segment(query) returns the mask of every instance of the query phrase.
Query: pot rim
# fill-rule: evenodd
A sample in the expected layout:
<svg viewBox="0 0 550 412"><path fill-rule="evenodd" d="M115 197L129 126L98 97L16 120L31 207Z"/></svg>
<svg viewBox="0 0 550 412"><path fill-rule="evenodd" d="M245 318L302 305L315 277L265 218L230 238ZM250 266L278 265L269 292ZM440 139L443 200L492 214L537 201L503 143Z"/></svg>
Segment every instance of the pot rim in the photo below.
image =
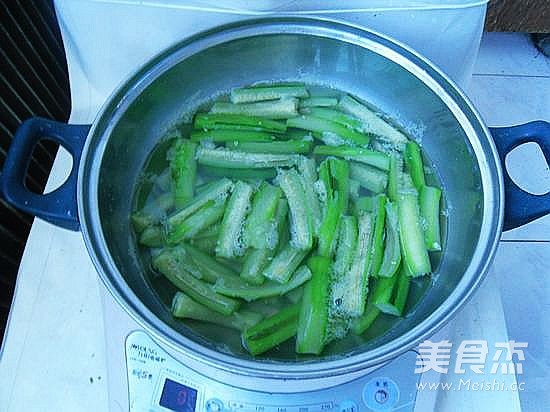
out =
<svg viewBox="0 0 550 412"><path fill-rule="evenodd" d="M119 305L142 327L165 345L205 364L236 374L257 377L281 379L305 379L341 375L376 366L388 361L407 351L438 330L468 301L487 273L494 256L503 225L503 175L497 151L488 129L468 98L448 77L429 61L410 48L386 36L370 30L326 19L295 17L279 17L248 20L222 26L197 34L178 43L156 56L121 83L101 108L88 135L79 167L77 195L82 234L89 253L103 283ZM98 204L99 172L103 155L109 136L120 117L145 88L161 74L182 60L209 47L235 39L268 34L294 34L326 37L365 48L386 57L410 72L441 98L463 128L477 157L483 153L489 162L478 162L483 182L483 220L480 235L470 264L454 290L435 311L412 329L395 339L371 350L335 359L298 363L248 360L213 350L189 339L159 320L137 297L133 291L124 281L110 254L101 227Z"/></svg>

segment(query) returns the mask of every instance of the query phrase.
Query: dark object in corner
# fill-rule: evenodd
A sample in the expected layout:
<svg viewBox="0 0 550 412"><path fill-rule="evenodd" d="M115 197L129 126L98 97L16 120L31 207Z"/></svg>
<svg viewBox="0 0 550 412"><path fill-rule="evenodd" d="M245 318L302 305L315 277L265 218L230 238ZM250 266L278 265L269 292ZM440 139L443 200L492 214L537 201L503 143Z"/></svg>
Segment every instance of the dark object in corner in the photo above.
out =
<svg viewBox="0 0 550 412"><path fill-rule="evenodd" d="M550 33L534 33L536 34L531 34L532 41L533 41L538 50L540 50L545 56L550 57Z"/></svg>

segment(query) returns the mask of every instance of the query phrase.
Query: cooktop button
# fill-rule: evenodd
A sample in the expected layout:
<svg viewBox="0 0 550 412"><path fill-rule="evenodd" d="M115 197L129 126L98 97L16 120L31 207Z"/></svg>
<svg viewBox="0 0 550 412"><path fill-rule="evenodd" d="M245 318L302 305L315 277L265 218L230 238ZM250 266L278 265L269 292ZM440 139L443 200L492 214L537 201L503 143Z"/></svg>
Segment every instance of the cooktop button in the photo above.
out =
<svg viewBox="0 0 550 412"><path fill-rule="evenodd" d="M399 400L399 390L396 383L389 378L383 377L376 378L368 382L363 389L363 401L368 408L374 411L384 411L393 409Z"/></svg>
<svg viewBox="0 0 550 412"><path fill-rule="evenodd" d="M211 399L207 401L206 406L206 411L209 412L220 412L224 411L223 404L219 399Z"/></svg>

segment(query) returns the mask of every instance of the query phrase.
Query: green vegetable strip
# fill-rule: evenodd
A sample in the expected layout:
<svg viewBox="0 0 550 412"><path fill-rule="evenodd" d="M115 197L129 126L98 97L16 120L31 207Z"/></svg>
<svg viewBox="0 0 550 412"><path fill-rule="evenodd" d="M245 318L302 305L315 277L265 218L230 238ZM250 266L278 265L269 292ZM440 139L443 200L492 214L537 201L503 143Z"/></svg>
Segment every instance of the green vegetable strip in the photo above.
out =
<svg viewBox="0 0 550 412"><path fill-rule="evenodd" d="M374 193L380 193L385 192L388 181L388 175L384 172L380 170L370 166L352 162L350 165L350 173L352 178L359 182L359 184L368 190Z"/></svg>
<svg viewBox="0 0 550 412"><path fill-rule="evenodd" d="M338 102L337 98L329 97L322 97L312 97L305 99L300 100L300 105L299 103L300 108L321 107L333 107L337 106Z"/></svg>
<svg viewBox="0 0 550 412"><path fill-rule="evenodd" d="M223 315L195 301L182 292L177 292L173 298L171 309L173 317L191 319L211 323L237 330L241 332L253 326L262 320L262 315L251 311L244 311L235 312L230 315Z"/></svg>
<svg viewBox="0 0 550 412"><path fill-rule="evenodd" d="M277 182L283 191L287 199L290 213L291 231L291 245L298 249L308 250L312 247L313 235L313 225L311 212L308 208L306 201L306 197L300 176L293 168L289 170L280 170L277 177Z"/></svg>
<svg viewBox="0 0 550 412"><path fill-rule="evenodd" d="M278 241L278 234L273 221L278 206L278 202L281 197L282 193L281 189L265 182L260 187L253 199L251 212L246 220L243 236L244 243L248 247L253 247L257 249L274 249Z"/></svg>
<svg viewBox="0 0 550 412"><path fill-rule="evenodd" d="M261 142L244 142L234 141L226 143L226 147L235 150L239 150L244 152L259 153L287 154L300 153L302 154L310 152L313 144L309 141L299 140L291 140L289 141Z"/></svg>
<svg viewBox="0 0 550 412"><path fill-rule="evenodd" d="M330 170L331 174L334 184L334 189L338 192L339 196L340 212L342 213L346 213L348 209L349 199L349 181L350 171L348 162L338 159L330 158L328 161L330 165Z"/></svg>
<svg viewBox="0 0 550 412"><path fill-rule="evenodd" d="M246 179L257 180L268 180L273 178L277 175L276 169L272 168L260 169L230 169L208 166L200 165L200 171L210 176L222 177L246 180Z"/></svg>
<svg viewBox="0 0 550 412"><path fill-rule="evenodd" d="M154 248L163 246L165 240L163 232L162 227L157 225L153 225L145 228L139 237L139 243L145 246Z"/></svg>
<svg viewBox="0 0 550 412"><path fill-rule="evenodd" d="M273 140L273 136L269 133L260 131L234 130L209 130L205 131L195 131L191 132L190 137L191 140L196 142L201 141L226 142L232 141L249 142L268 142Z"/></svg>
<svg viewBox="0 0 550 412"><path fill-rule="evenodd" d="M404 267L403 266L396 276L397 276L397 281L396 290L394 296L393 305L398 316L401 316L403 313L406 305L410 287L410 283L411 279Z"/></svg>
<svg viewBox="0 0 550 412"><path fill-rule="evenodd" d="M394 274L392 277L382 277L377 280L374 289L372 297L372 302L381 312L390 314L395 316L398 315L393 307L391 303L391 299L393 294L394 288L397 281L398 276Z"/></svg>
<svg viewBox="0 0 550 412"><path fill-rule="evenodd" d="M394 275L399 267L401 262L401 253L399 240L398 223L396 208L391 202L386 202L386 233L383 259L378 275L380 277L390 277Z"/></svg>
<svg viewBox="0 0 550 412"><path fill-rule="evenodd" d="M220 279L221 279L233 282L239 280L238 274L230 268L220 263L210 255L190 245L186 244L182 247L184 247L192 262L200 271L202 275L202 280L209 283L214 283Z"/></svg>
<svg viewBox="0 0 550 412"><path fill-rule="evenodd" d="M380 314L380 310L376 306L371 303L368 303L363 314L359 317L355 318L352 324L351 328L352 332L356 335L360 335L364 333L372 324Z"/></svg>
<svg viewBox="0 0 550 412"><path fill-rule="evenodd" d="M247 126L252 127L269 132L280 133L286 131L286 124L282 122L252 116L224 114L215 114L199 113L195 116L194 123L194 127L197 129L216 129L222 126L234 127L235 126Z"/></svg>
<svg viewBox="0 0 550 412"><path fill-rule="evenodd" d="M249 116L264 117L272 119L285 119L297 116L298 114L298 100L294 98L289 98L272 101L252 103L236 104L224 102L216 102L212 107L210 113L221 114L247 115Z"/></svg>
<svg viewBox="0 0 550 412"><path fill-rule="evenodd" d="M405 156L405 162L409 173L417 190L420 191L425 184L425 180L424 173L422 157L420 150L420 148L417 143L413 141L409 141L406 145Z"/></svg>
<svg viewBox="0 0 550 412"><path fill-rule="evenodd" d="M273 249L249 249L246 256L240 276L243 280L256 285L262 284L265 280L262 272L276 252L275 246ZM281 238L286 227L285 223L288 210L288 205L286 199L279 199L276 212L273 220L273 224L279 239L278 244L281 245Z"/></svg>
<svg viewBox="0 0 550 412"><path fill-rule="evenodd" d="M309 94L305 86L274 86L272 87L257 87L249 88L233 89L230 94L230 99L232 103L248 103L261 101L272 100L294 97L303 98L309 97Z"/></svg>
<svg viewBox="0 0 550 412"><path fill-rule="evenodd" d="M405 135L378 116L370 109L353 98L349 96L344 96L340 101L338 107L343 111L359 119L362 123L364 132L374 134L389 142L399 150L403 150L408 139Z"/></svg>
<svg viewBox="0 0 550 412"><path fill-rule="evenodd" d="M318 237L318 253L320 256L331 257L334 250L334 240L338 232L338 227L339 221L343 212L341 208L342 204L340 201L340 193L335 191L335 196L333 196L326 202L324 215L319 228Z"/></svg>
<svg viewBox="0 0 550 412"><path fill-rule="evenodd" d="M351 178L349 180L349 195L352 199L357 200L360 196L361 185L360 182L355 179Z"/></svg>
<svg viewBox="0 0 550 412"><path fill-rule="evenodd" d="M295 140L302 140L313 141L313 137L311 132L302 129L288 128L285 134L285 135L288 139Z"/></svg>
<svg viewBox="0 0 550 412"><path fill-rule="evenodd" d="M361 148L346 146L330 146L320 145L315 147L313 153L318 155L322 155L342 157L347 160L351 160L370 165L385 171L389 171L389 156L384 153Z"/></svg>
<svg viewBox="0 0 550 412"><path fill-rule="evenodd" d="M376 197L375 206L374 223L374 227L371 246L370 248L369 265L369 275L373 276L377 276L382 262L384 251L384 238L385 216L385 206L387 199L385 195L381 194Z"/></svg>
<svg viewBox="0 0 550 412"><path fill-rule="evenodd" d="M212 286L197 279L181 268L178 262L169 251L166 251L153 258L152 262L154 268L160 272L176 287L187 294L198 302L217 312L228 315L234 312L239 307L239 302L230 298L217 294L212 288Z"/></svg>
<svg viewBox="0 0 550 412"><path fill-rule="evenodd" d="M202 251L214 255L215 253L215 249L217 245L218 235L215 236L190 239L190 242L193 246Z"/></svg>
<svg viewBox="0 0 550 412"><path fill-rule="evenodd" d="M346 127L334 121L324 119L308 115L304 115L297 117L287 119L287 127L300 128L314 132L321 133L324 137L326 133L336 135L335 141L342 140L337 144L349 143L364 146L368 144L369 140L368 136L362 134L352 129Z"/></svg>
<svg viewBox="0 0 550 412"><path fill-rule="evenodd" d="M202 230L192 237L195 239L206 238L216 236L214 237L218 237L221 227L221 222L210 226Z"/></svg>
<svg viewBox="0 0 550 412"><path fill-rule="evenodd" d="M197 150L197 159L199 164L204 165L222 168L237 169L243 169L250 168L250 169L292 166L297 162L297 155L287 154L276 154L250 153L237 151L226 149L212 149L200 146Z"/></svg>
<svg viewBox="0 0 550 412"><path fill-rule="evenodd" d="M296 344L296 353L320 354L322 350L325 342L326 331L328 320L329 271L331 263L330 258L315 256L308 259L308 265L312 273L311 279L305 286L302 298L302 303L299 317Z"/></svg>
<svg viewBox="0 0 550 412"><path fill-rule="evenodd" d="M241 336L244 347L254 356L265 352L273 348L283 342L293 337L297 333L298 318L300 310L300 304L293 304L281 310L274 315L267 318L250 328L246 329Z"/></svg>
<svg viewBox="0 0 550 412"><path fill-rule="evenodd" d="M264 283L265 279L262 273L264 268L267 264L270 257L274 252L270 249L258 249L250 248L246 253L242 271L240 272L240 276L244 281L253 285L260 285Z"/></svg>
<svg viewBox="0 0 550 412"><path fill-rule="evenodd" d="M355 252L349 271L334 285L333 294L336 301L341 302L338 306L337 311L344 316L349 316L354 317L363 315L368 288L369 245L372 241L373 227L372 216L368 214L363 214L358 217L358 234Z"/></svg>
<svg viewBox="0 0 550 412"><path fill-rule="evenodd" d="M181 241L193 237L198 233L212 225L220 220L224 214L225 208L225 200L216 202L211 200L200 209L182 222L171 226L166 238L168 244L175 244Z"/></svg>
<svg viewBox="0 0 550 412"><path fill-rule="evenodd" d="M424 236L426 245L429 251L441 251L440 224L440 201L442 192L440 188L429 186L423 186L420 190L419 201L420 199L420 209L421 215L424 221Z"/></svg>
<svg viewBox="0 0 550 412"><path fill-rule="evenodd" d="M316 164L314 160L303 156L301 156L297 163L297 167L300 174L302 184L304 191L306 203L311 215L313 230L314 234L317 234L321 223L321 208L318 197L315 191L315 184L317 180Z"/></svg>
<svg viewBox="0 0 550 412"><path fill-rule="evenodd" d="M343 276L349 269L355 252L358 232L357 223L357 218L354 216L343 216L342 219L339 232L335 260L333 266L333 271L337 277Z"/></svg>
<svg viewBox="0 0 550 412"><path fill-rule="evenodd" d="M355 208L355 214L358 215L364 212L373 212L375 208L375 202L376 198L375 197L371 197L363 196L364 197L360 197L354 201Z"/></svg>
<svg viewBox="0 0 550 412"><path fill-rule="evenodd" d="M308 254L308 250L297 249L288 244L271 260L271 261L262 274L267 278L283 284L289 281L289 280L307 254Z"/></svg>
<svg viewBox="0 0 550 412"><path fill-rule="evenodd" d="M176 265L180 269L187 272L196 278L201 280L205 280L203 273L199 268L192 260L186 250L181 246L174 247L167 247L162 250L160 254L163 254L163 259L171 264Z"/></svg>
<svg viewBox="0 0 550 412"><path fill-rule="evenodd" d="M309 109L304 109L303 112L315 117L335 122L350 129L362 132L362 122L359 120L340 111L334 109L314 107Z"/></svg>
<svg viewBox="0 0 550 412"><path fill-rule="evenodd" d="M431 266L420 220L420 214L418 202L418 195L412 184L408 175L404 175L405 186L399 189L397 202L399 229L402 253L403 259L411 276L415 277L424 275L431 272Z"/></svg>
<svg viewBox="0 0 550 412"><path fill-rule="evenodd" d="M171 176L173 180L174 202L177 208L181 207L193 197L196 177L197 165L195 155L197 144L186 140L179 140L175 142L174 151L174 155L170 163Z"/></svg>
<svg viewBox="0 0 550 412"><path fill-rule="evenodd" d="M249 302L255 300L278 296L281 296L300 286L309 280L312 276L310 270L305 266L299 267L286 283L282 283L269 281L259 286L252 285L241 282L236 282L229 280L220 280L212 287L217 293L234 298L240 298Z"/></svg>
<svg viewBox="0 0 550 412"><path fill-rule="evenodd" d="M183 208L175 213L167 219L166 226L166 232L170 234L171 228L182 222L188 217L200 209L210 201L223 201L227 196L228 191L233 187L233 183L228 179L222 179L206 188L193 199L186 203Z"/></svg>
<svg viewBox="0 0 550 412"><path fill-rule="evenodd" d="M216 253L220 257L231 258L242 255L244 251L241 238L244 222L249 208L251 195L253 190L251 186L239 180L236 184L230 197L223 218Z"/></svg>
<svg viewBox="0 0 550 412"><path fill-rule="evenodd" d="M395 152L390 155L390 166L388 180L388 191L387 189L389 199L394 203L397 199L397 194L399 183L401 176L403 172L403 158Z"/></svg>

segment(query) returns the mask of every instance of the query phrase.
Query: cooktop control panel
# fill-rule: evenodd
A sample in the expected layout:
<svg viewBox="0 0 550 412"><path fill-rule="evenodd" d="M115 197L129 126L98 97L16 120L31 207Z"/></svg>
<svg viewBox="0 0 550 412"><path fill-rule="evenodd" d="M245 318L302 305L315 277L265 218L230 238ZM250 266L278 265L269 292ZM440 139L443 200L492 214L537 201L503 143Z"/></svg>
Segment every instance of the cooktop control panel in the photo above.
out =
<svg viewBox="0 0 550 412"><path fill-rule="evenodd" d="M348 412L370 411L413 410L416 396L416 386L422 376L414 374L416 353L411 351L372 373L344 384L324 390L289 394L256 392L238 388L207 378L182 364L172 357L156 343L144 331L134 331L126 338L126 365L127 369L130 411L149 412L171 411L182 412L323 412L327 411Z"/></svg>

